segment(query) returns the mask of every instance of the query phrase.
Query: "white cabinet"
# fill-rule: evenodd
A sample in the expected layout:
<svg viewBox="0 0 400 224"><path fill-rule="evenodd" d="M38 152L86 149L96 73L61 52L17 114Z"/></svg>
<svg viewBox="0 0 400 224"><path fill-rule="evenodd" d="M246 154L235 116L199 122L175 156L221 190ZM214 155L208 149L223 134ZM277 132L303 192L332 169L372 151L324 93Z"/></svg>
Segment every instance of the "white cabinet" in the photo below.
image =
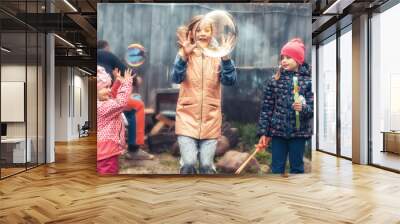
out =
<svg viewBox="0 0 400 224"><path fill-rule="evenodd" d="M32 143L31 139L27 137L26 143L24 138L8 138L6 139L2 139L1 141L2 147L12 148L12 163L20 163L31 162L32 152L31 154ZM27 147L25 152L25 145L27 142Z"/></svg>

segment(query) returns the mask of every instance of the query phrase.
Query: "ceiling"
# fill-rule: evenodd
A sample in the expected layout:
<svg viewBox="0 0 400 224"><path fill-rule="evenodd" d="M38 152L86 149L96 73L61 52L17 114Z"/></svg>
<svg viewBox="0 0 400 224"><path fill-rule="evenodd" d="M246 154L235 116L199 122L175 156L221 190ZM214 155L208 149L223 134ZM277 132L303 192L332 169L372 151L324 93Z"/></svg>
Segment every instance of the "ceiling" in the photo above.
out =
<svg viewBox="0 0 400 224"><path fill-rule="evenodd" d="M313 44L319 43L319 42L335 33L337 29L341 29L348 25L352 23L352 18L361 14L368 12L372 12L379 7L390 0L312 0L313 10L312 28Z"/></svg>
<svg viewBox="0 0 400 224"><path fill-rule="evenodd" d="M91 71L95 71L96 61L96 29L97 23L96 10L97 0L47 0L47 6L45 0L0 0L0 18L3 40L2 45L13 50L6 55L10 60L13 58L24 58L23 55L33 56L37 49L33 44L26 45L25 40L25 31L28 33L27 38L29 42L32 37L29 32L39 33L50 32L57 34L55 41L55 45L56 65L71 65L81 67ZM27 47L25 52L25 45Z"/></svg>

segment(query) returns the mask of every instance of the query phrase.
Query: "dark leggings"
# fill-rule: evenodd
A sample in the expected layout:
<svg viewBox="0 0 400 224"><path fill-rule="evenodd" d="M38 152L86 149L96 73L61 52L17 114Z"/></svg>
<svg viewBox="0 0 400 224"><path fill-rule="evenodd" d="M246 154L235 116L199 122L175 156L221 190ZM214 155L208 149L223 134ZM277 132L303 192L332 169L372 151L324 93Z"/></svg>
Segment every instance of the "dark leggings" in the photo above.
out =
<svg viewBox="0 0 400 224"><path fill-rule="evenodd" d="M289 156L290 173L304 173L304 165L303 160L304 152L305 148L306 138L290 138L288 139L280 137L272 137L272 146L271 144L272 152L272 162L271 167L272 173L278 174L283 172L284 174L287 157Z"/></svg>

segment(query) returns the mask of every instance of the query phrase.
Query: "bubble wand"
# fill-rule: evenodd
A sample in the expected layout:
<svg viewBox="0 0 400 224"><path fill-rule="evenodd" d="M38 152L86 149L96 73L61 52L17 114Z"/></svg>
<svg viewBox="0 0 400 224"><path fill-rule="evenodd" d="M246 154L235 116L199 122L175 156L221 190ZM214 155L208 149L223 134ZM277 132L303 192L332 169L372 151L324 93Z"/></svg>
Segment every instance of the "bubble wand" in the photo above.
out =
<svg viewBox="0 0 400 224"><path fill-rule="evenodd" d="M235 174L240 174L251 160L261 149L258 145L255 145L255 149L254 151L236 171Z"/></svg>
<svg viewBox="0 0 400 224"><path fill-rule="evenodd" d="M294 88L294 99L295 103L300 103L301 99L300 100L299 92L298 79L295 75L293 78ZM300 127L300 120L299 113L298 111L294 112L296 113L296 129L299 129Z"/></svg>

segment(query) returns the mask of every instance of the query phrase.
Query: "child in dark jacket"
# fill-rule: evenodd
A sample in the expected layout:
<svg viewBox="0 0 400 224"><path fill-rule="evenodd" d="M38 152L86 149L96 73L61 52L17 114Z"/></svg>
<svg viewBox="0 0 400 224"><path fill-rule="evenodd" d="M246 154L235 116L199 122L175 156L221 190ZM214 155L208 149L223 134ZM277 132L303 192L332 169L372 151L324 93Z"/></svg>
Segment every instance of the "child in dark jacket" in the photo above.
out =
<svg viewBox="0 0 400 224"><path fill-rule="evenodd" d="M313 111L313 97L310 66L304 62L304 44L300 39L296 38L284 45L281 51L281 58L280 67L277 73L267 82L262 103L259 123L258 136L260 136L259 144L259 148L265 148L272 139L272 162L271 167L272 173L284 173L287 158L289 155L290 173L304 173L304 167L303 158L306 141L313 135L312 125Z"/></svg>

